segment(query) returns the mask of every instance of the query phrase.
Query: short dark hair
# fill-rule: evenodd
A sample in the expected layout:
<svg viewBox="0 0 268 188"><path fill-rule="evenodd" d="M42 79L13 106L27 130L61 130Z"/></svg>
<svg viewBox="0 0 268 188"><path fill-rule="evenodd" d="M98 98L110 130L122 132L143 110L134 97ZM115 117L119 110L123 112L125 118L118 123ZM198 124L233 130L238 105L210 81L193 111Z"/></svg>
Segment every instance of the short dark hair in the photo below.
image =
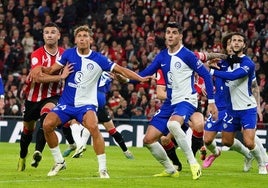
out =
<svg viewBox="0 0 268 188"><path fill-rule="evenodd" d="M221 40L223 48L225 51L227 47L227 45L228 40L230 40L233 34L233 32L229 33L228 33L222 37L222 42Z"/></svg>
<svg viewBox="0 0 268 188"><path fill-rule="evenodd" d="M232 36L237 35L243 37L244 43L246 43L246 37L243 33L239 32L234 32L233 31Z"/></svg>
<svg viewBox="0 0 268 188"><path fill-rule="evenodd" d="M170 27L173 28L177 28L180 34L181 32L182 34L183 28L179 23L175 22L169 22L166 24L166 28Z"/></svg>
<svg viewBox="0 0 268 188"><path fill-rule="evenodd" d="M56 27L60 32L60 30L59 26L55 23L54 22L50 22L46 24L42 27L44 28L49 27Z"/></svg>

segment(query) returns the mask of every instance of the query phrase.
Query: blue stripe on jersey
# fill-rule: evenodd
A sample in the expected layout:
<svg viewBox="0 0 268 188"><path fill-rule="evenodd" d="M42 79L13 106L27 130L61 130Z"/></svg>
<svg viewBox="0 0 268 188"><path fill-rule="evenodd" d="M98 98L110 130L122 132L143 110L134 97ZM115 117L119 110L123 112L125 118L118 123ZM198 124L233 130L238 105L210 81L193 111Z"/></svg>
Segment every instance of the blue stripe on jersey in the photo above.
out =
<svg viewBox="0 0 268 188"><path fill-rule="evenodd" d="M97 99L98 100L99 108L103 108L106 104L106 93L110 91L112 80L109 73L107 72L103 72L99 80L98 88Z"/></svg>
<svg viewBox="0 0 268 188"><path fill-rule="evenodd" d="M98 106L97 93L98 81L103 71L111 71L115 65L114 63L104 56L97 52L91 51L86 55L81 55L77 52L77 48L71 48L66 50L58 61L58 63L64 66L68 63L72 63L74 72L73 72L66 78L64 90L59 102L62 104L66 104L72 106L79 107L85 105L93 105Z"/></svg>
<svg viewBox="0 0 268 188"><path fill-rule="evenodd" d="M256 107L256 101L253 95L251 90L252 82L255 78L255 66L253 62L247 56L243 56L240 63L237 63L233 64L233 69L229 66L227 70L225 71L220 71L216 70L214 71L214 75L221 78L225 80L225 83L227 87L226 91L227 101L227 106L234 110L243 110L252 108Z"/></svg>
<svg viewBox="0 0 268 188"><path fill-rule="evenodd" d="M175 95L185 96L190 97L188 96L196 92L194 86L194 71L198 73L202 77L203 77L205 82L208 96L209 100L214 98L213 90L213 86L211 77L209 73L203 65L203 63L197 59L193 52L184 47L182 47L177 53L173 54L169 54L167 49L162 50L155 58L151 64L144 70L139 74L142 76L153 75L160 68L162 69L167 88L167 97L173 100L172 92L175 92ZM190 88L188 87L190 83Z"/></svg>

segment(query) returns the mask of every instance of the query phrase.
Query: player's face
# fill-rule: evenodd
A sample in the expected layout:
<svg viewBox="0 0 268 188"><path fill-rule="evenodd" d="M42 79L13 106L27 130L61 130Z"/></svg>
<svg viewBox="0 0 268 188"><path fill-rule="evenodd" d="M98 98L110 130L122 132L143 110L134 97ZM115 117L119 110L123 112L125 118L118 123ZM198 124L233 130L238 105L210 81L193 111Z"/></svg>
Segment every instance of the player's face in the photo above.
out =
<svg viewBox="0 0 268 188"><path fill-rule="evenodd" d="M244 38L242 36L238 35L233 35L231 39L231 48L233 51L234 52L238 54L242 52L243 52L244 47L245 49L245 45Z"/></svg>
<svg viewBox="0 0 268 188"><path fill-rule="evenodd" d="M59 30L55 27L48 27L44 28L43 34L43 38L46 45L57 45L58 43L59 38L60 40L60 34Z"/></svg>
<svg viewBox="0 0 268 188"><path fill-rule="evenodd" d="M181 44L182 38L182 34L180 34L177 28L175 28L167 27L165 34L166 45L171 48L173 48L177 46L179 48Z"/></svg>
<svg viewBox="0 0 268 188"><path fill-rule="evenodd" d="M84 31L80 31L80 33L79 31L75 37L75 42L79 50L80 49L89 49L90 47L91 41L92 43L92 38L90 36L88 32Z"/></svg>

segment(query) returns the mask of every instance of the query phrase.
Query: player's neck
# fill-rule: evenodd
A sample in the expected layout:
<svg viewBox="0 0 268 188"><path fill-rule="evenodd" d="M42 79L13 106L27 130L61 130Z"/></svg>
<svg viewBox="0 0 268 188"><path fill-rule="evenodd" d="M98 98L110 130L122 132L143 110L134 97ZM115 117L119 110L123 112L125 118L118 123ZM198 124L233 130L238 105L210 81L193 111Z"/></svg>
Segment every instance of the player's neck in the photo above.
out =
<svg viewBox="0 0 268 188"><path fill-rule="evenodd" d="M56 45L51 46L53 45L44 45L44 47L45 51L52 55L56 55L58 52L58 46Z"/></svg>
<svg viewBox="0 0 268 188"><path fill-rule="evenodd" d="M168 47L169 53L174 53L178 51L180 49L181 45L182 44L176 44L178 45L170 46Z"/></svg>
<svg viewBox="0 0 268 188"><path fill-rule="evenodd" d="M89 53L90 49L88 48L78 48L78 50L79 54L84 55L90 54Z"/></svg>

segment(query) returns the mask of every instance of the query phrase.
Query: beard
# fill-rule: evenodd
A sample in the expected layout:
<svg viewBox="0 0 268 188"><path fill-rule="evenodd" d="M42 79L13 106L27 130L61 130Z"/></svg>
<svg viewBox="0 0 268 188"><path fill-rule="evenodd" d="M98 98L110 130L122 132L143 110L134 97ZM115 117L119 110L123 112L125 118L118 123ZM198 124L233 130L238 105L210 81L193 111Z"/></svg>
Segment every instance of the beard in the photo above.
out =
<svg viewBox="0 0 268 188"><path fill-rule="evenodd" d="M239 54L239 53L243 52L243 48L241 48L237 50L236 51L233 47L232 50L235 54Z"/></svg>

